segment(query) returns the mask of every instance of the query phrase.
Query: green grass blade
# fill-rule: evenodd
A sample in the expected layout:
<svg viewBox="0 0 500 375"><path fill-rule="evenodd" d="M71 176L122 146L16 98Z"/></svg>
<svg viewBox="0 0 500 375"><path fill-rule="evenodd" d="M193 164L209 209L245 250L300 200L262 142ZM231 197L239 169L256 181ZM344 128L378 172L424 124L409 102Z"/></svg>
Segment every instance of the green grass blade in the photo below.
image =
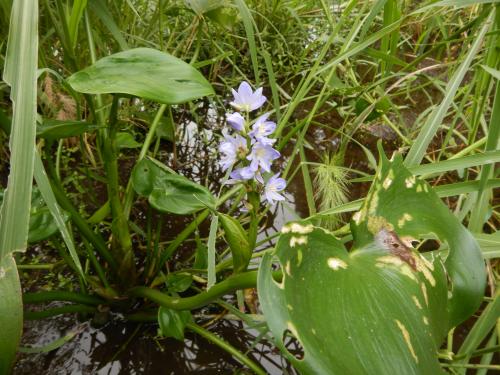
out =
<svg viewBox="0 0 500 375"><path fill-rule="evenodd" d="M479 190L479 181L469 181L465 182L462 182L444 185L439 185L434 188L438 196L441 198L474 192ZM355 211L359 209L363 203L364 199L362 198L338 206L334 208L323 211L309 217L311 219L322 216L326 216ZM500 179L490 179L486 186L491 189L500 187Z"/></svg>
<svg viewBox="0 0 500 375"><path fill-rule="evenodd" d="M478 193L477 200L472 210L469 222L469 229L474 232L481 232L484 223L487 217L490 204L490 196L489 192L485 187L486 182L488 179L493 177L494 169L494 163L483 165L479 178L481 182L481 187ZM485 150L498 150L500 135L500 81L496 80L496 90L487 138L487 142L485 146Z"/></svg>
<svg viewBox="0 0 500 375"><path fill-rule="evenodd" d="M450 106L461 83L473 60L480 48L485 35L494 16L494 11L492 13L481 29L463 62L455 72L447 85L445 90L446 94L441 103L431 114L426 122L423 126L409 151L405 161L406 167L411 167L420 164L429 145L446 115Z"/></svg>
<svg viewBox="0 0 500 375"><path fill-rule="evenodd" d="M306 198L308 206L309 215L313 215L316 213L316 209L314 197L314 193L311 179L306 157L303 146L300 146L299 150L301 161L301 166L304 184L304 188L306 193Z"/></svg>
<svg viewBox="0 0 500 375"><path fill-rule="evenodd" d="M84 281L85 277L82 267L71 236L66 224L61 210L57 202L54 194L52 190L50 182L44 168L40 155L36 152L34 174L37 185L47 206L52 214L63 239L67 247L75 266Z"/></svg>
<svg viewBox="0 0 500 375"><path fill-rule="evenodd" d="M409 168L412 173L419 175L426 175L445 172L459 169L463 169L486 164L500 162L500 150L496 151L487 151L481 154L471 155L458 158L453 158L433 163L424 164Z"/></svg>
<svg viewBox="0 0 500 375"><path fill-rule="evenodd" d="M479 154L464 156L456 158L450 157L449 159L432 163L418 165L410 168L409 169L413 174L421 176L426 179L434 176L437 174L455 170L459 170L493 163L500 162L500 150L496 151L489 151ZM374 180L372 175L368 177L361 177L350 181L352 182L365 182Z"/></svg>
<svg viewBox="0 0 500 375"><path fill-rule="evenodd" d="M87 0L75 0L72 8L68 26L71 45L74 50L76 46L78 34L78 29L80 22L83 17L85 9L87 5Z"/></svg>
<svg viewBox="0 0 500 375"><path fill-rule="evenodd" d="M113 17L106 4L106 2L99 0L90 0L88 5L96 16L99 18L112 35L120 47L121 50L125 50L130 49L125 39L122 34L122 32L114 20Z"/></svg>
<svg viewBox="0 0 500 375"><path fill-rule="evenodd" d="M500 71L484 65L480 66L487 72L491 75L498 80L500 80Z"/></svg>
<svg viewBox="0 0 500 375"><path fill-rule="evenodd" d="M337 56L329 62L316 71L315 75L318 76L340 62L349 58L363 51L386 35L390 34L399 28L404 18L400 18L399 20L389 25L374 33L367 38L361 42L354 44L353 46Z"/></svg>
<svg viewBox="0 0 500 375"><path fill-rule="evenodd" d="M468 355L460 363L467 363L470 355L481 343L488 334L495 326L500 315L500 290L498 287L493 300L483 311L481 315L467 336L456 355Z"/></svg>
<svg viewBox="0 0 500 375"><path fill-rule="evenodd" d="M499 3L500 0L442 0L425 6L413 12L413 14L420 13L424 12L432 8L439 7L454 6L452 7L458 8L465 7L478 4Z"/></svg>
<svg viewBox="0 0 500 375"><path fill-rule="evenodd" d="M7 374L14 360L22 331L22 298L19 280L15 263L12 257L12 252L25 250L28 236L36 130L38 38L38 1L15 0L13 4L3 79L11 88L11 99L13 103L13 115L10 142L10 173L8 183L0 213L0 326L2 330L0 337L0 351L2 358L0 362L0 374Z"/></svg>
<svg viewBox="0 0 500 375"><path fill-rule="evenodd" d="M257 49L255 39L255 34L253 26L254 22L251 14L249 9L243 0L235 0L235 4L239 11L242 19L246 34L249 47L250 55L254 72L256 86L260 85L259 72L259 67L257 55Z"/></svg>

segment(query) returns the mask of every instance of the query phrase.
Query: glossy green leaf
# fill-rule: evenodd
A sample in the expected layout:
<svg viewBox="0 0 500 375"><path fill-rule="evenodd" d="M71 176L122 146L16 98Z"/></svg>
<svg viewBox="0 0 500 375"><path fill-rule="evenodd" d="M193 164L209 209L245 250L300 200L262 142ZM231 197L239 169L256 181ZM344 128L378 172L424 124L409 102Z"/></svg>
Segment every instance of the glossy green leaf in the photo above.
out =
<svg viewBox="0 0 500 375"><path fill-rule="evenodd" d="M46 239L58 232L58 227L56 222L54 219L52 214L49 209L45 204L38 189L34 188L32 191L30 217L29 222L28 243L35 243ZM69 217L66 213L62 212L61 213L63 221L67 221ZM3 192L0 192L0 204L2 203L3 197Z"/></svg>
<svg viewBox="0 0 500 375"><path fill-rule="evenodd" d="M127 94L168 104L177 104L214 94L213 89L200 72L185 62L169 54L149 48L138 48L118 53L102 58L93 65L72 75L67 81L75 91L90 94L104 94L108 93Z"/></svg>
<svg viewBox="0 0 500 375"><path fill-rule="evenodd" d="M85 133L89 133L93 132L99 128L99 126L94 124L90 124L83 121L72 121L50 120L44 120L43 124L37 126L37 136L42 138L49 139L59 139L77 136L79 136Z"/></svg>
<svg viewBox="0 0 500 375"><path fill-rule="evenodd" d="M258 285L259 297L264 314L277 344L294 365L302 374L433 374L442 373L437 357L437 352L448 330L464 320L476 310L481 302L486 280L485 268L478 245L472 236L449 210L425 181L411 174L403 165L401 155L391 163L383 156L372 187L361 209L355 216L351 225L354 238L353 250L349 252L332 233L309 224L292 223L284 227L274 254L265 255L259 272ZM432 233L439 241L448 245L450 250L447 258L434 257L429 261L413 249L411 240L418 240ZM300 361L286 350L282 336L288 331L304 348L304 358ZM281 284L273 280L271 267L273 256L277 258L284 273Z"/></svg>
<svg viewBox="0 0 500 375"><path fill-rule="evenodd" d="M57 224L54 220L50 211L47 207L44 207L31 214L30 219L30 228L28 240L31 243L35 243L46 239L50 237L55 234L58 230Z"/></svg>
<svg viewBox="0 0 500 375"><path fill-rule="evenodd" d="M187 178L177 174L162 164L151 159L142 159L135 167L132 173L132 181L135 191L139 194L147 197L151 206L161 212L168 212L183 215L192 213L208 207L214 209L216 200L209 190L202 186L189 180Z"/></svg>
<svg viewBox="0 0 500 375"><path fill-rule="evenodd" d="M187 290L191 286L193 279L192 275L188 273L184 272L179 272L177 273L171 273L167 275L166 281L169 292L174 293L181 293Z"/></svg>
<svg viewBox="0 0 500 375"><path fill-rule="evenodd" d="M141 144L135 140L132 134L125 132L118 132L116 136L116 145L118 149L126 148L130 149L131 148L137 148L141 147Z"/></svg>
<svg viewBox="0 0 500 375"><path fill-rule="evenodd" d="M233 267L235 274L246 270L250 261L252 253L252 249L249 244L248 237L244 229L238 221L230 216L223 214L219 214L219 220L224 231L224 235L230 247L232 253Z"/></svg>
<svg viewBox="0 0 500 375"><path fill-rule="evenodd" d="M167 140L173 142L175 141L175 126L171 120L171 118L167 116L168 117L164 117L160 120L156 129L156 136Z"/></svg>
<svg viewBox="0 0 500 375"><path fill-rule="evenodd" d="M184 334L185 328L188 323L192 322L192 317L190 311L178 311L169 309L164 307L160 307L158 313L159 332L162 336L167 337L171 337L181 341L185 340L184 339Z"/></svg>

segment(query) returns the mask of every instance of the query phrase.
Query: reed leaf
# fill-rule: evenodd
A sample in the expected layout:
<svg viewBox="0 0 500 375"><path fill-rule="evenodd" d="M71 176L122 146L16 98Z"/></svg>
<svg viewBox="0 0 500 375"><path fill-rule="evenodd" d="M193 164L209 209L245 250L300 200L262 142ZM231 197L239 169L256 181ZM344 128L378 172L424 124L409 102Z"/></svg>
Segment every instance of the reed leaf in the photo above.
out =
<svg viewBox="0 0 500 375"><path fill-rule="evenodd" d="M441 103L431 114L419 133L412 145L405 160L405 166L410 167L420 164L425 155L427 148L435 135L445 117L459 87L474 58L480 49L483 40L494 16L493 11L488 20L484 23L473 44L470 48L465 58L459 67L455 72L447 85L445 90L446 94Z"/></svg>
<svg viewBox="0 0 500 375"><path fill-rule="evenodd" d="M22 332L22 297L18 274L12 252L26 250L28 235L36 133L38 36L38 0L15 0L12 5L11 19L3 79L11 88L10 96L13 103L13 115L10 142L10 172L8 183L0 213L0 326L2 330L0 337L0 374L8 374L13 363Z"/></svg>

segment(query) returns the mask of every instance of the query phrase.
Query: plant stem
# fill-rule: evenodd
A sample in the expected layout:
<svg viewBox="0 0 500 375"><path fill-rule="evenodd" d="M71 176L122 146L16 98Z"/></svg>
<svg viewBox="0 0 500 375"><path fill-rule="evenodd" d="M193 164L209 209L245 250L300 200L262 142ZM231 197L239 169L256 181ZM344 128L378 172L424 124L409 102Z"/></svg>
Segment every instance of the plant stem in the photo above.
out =
<svg viewBox="0 0 500 375"><path fill-rule="evenodd" d="M211 342L218 346L232 355L237 359L247 366L256 374L261 375L265 375L266 373L263 369L250 359L231 345L219 337L198 325L194 323L187 323L186 327Z"/></svg>
<svg viewBox="0 0 500 375"><path fill-rule="evenodd" d="M83 235L94 247L99 253L108 263L113 270L117 271L118 266L115 260L109 251L103 238L94 232L89 226L86 220L82 218L77 210L66 195L60 181L57 178L55 174L55 169L51 159L46 158L49 172L51 175L51 187L58 202L61 207L70 214L72 222L76 225L81 235Z"/></svg>
<svg viewBox="0 0 500 375"><path fill-rule="evenodd" d="M156 130L165 110L168 106L164 103L159 109L153 121L147 134L142 147L136 163L145 158L156 133ZM133 201L134 196L134 192L131 179L129 179L126 189L123 207L123 212L126 220L128 220Z"/></svg>
<svg viewBox="0 0 500 375"><path fill-rule="evenodd" d="M155 302L164 307L176 310L192 310L207 305L217 298L238 289L255 288L257 280L257 270L247 272L231 276L225 280L214 285L208 290L191 297L172 297L158 290L146 287L136 287L129 290L129 294L133 296L145 298Z"/></svg>
<svg viewBox="0 0 500 375"><path fill-rule="evenodd" d="M107 182L108 198L113 219L112 223L113 241L112 246L115 252L115 257L119 258L119 274L122 280L130 284L135 278L135 265L131 239L128 224L124 214L119 195L118 152L116 142L117 126L118 96L114 95L109 121L109 127L104 139L102 152L104 165L107 176Z"/></svg>

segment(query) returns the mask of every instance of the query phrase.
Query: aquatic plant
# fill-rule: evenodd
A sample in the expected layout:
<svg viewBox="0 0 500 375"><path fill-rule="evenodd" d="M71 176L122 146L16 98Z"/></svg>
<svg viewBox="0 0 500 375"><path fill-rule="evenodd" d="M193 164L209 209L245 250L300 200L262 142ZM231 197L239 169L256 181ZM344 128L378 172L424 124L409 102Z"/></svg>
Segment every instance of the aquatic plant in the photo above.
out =
<svg viewBox="0 0 500 375"><path fill-rule="evenodd" d="M251 353L258 341L273 343L293 366L302 374L385 373L463 373L471 367L481 374L500 368L493 362L498 348L499 291L498 174L500 126L499 19L497 1L427 1L421 4L392 0L352 1L336 5L323 1L199 1L59 0L42 2L17 0L0 2L1 41L0 56L5 64L0 92L0 153L10 159L0 165L0 374L10 373L18 353L53 352L70 340L77 340L80 328L42 347L20 344L23 321L72 314L102 324L112 320L151 324L160 338L185 339L186 335L198 335L226 351L245 367L260 375L269 370ZM249 348L236 348L213 332L211 321L233 318L258 334ZM465 341L459 342L457 333L468 326Z"/></svg>

